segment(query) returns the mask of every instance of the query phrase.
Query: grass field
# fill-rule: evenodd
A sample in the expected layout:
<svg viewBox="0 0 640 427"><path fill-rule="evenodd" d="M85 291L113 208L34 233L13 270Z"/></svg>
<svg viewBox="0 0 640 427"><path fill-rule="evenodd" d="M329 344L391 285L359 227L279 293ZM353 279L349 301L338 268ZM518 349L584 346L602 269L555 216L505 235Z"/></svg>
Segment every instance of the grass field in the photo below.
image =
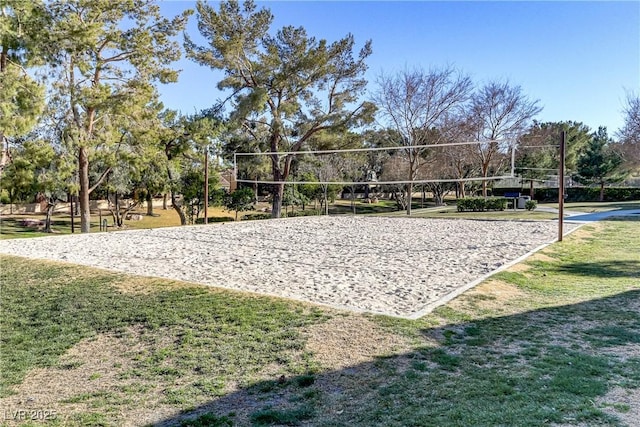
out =
<svg viewBox="0 0 640 427"><path fill-rule="evenodd" d="M413 321L335 311L293 302L156 279L135 277L78 267L9 257L1 257L0 358L0 423L13 426L22 414L55 414L48 424L73 426L162 424L193 426L272 425L363 426L450 426L635 425L640 416L640 221L626 220L590 224L524 262L496 276L421 319Z"/></svg>

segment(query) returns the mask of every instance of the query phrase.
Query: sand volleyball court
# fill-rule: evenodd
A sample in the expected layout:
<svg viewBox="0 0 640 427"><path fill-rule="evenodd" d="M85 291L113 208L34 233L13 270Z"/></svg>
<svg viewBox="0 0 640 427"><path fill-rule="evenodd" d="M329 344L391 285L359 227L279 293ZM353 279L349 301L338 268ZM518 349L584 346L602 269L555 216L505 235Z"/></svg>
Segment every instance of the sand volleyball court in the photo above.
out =
<svg viewBox="0 0 640 427"><path fill-rule="evenodd" d="M512 264L532 251L557 239L557 223L552 221L491 221L349 216L323 217L264 220L182 227L58 236L0 241L0 253L40 259L55 260L146 276L167 278L300 300L353 310L415 318L469 288L493 272ZM569 231L577 225L567 223L564 230Z"/></svg>

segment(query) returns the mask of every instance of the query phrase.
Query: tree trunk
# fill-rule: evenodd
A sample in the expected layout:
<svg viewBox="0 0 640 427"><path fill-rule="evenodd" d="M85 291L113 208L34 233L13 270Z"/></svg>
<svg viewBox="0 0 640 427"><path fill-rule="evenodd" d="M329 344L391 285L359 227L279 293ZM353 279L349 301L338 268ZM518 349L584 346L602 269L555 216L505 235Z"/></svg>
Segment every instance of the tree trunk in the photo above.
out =
<svg viewBox="0 0 640 427"><path fill-rule="evenodd" d="M171 189L171 202L172 206L179 216L182 225L187 225L187 219L185 214L179 205L174 191ZM175 181L173 173L170 166L167 164L167 174L170 182L172 185ZM167 155L169 161L172 159ZM166 193L165 196L166 198Z"/></svg>
<svg viewBox="0 0 640 427"><path fill-rule="evenodd" d="M8 140L5 137L1 129L0 132L0 143L2 146L2 151L0 161L0 176L4 168L9 162L10 157L9 154Z"/></svg>
<svg viewBox="0 0 640 427"><path fill-rule="evenodd" d="M7 64L8 60L8 51L9 47L7 43L2 47L2 51L0 53L0 72L4 72L6 69ZM3 18L4 16L4 7L3 9Z"/></svg>
<svg viewBox="0 0 640 427"><path fill-rule="evenodd" d="M153 216L153 199L152 195L150 191L147 191L146 198L147 216Z"/></svg>
<svg viewBox="0 0 640 427"><path fill-rule="evenodd" d="M109 205L113 220L114 225L120 229L123 225L123 216L120 209L120 203L117 191L114 195L114 201L112 204L107 195L107 199L109 200Z"/></svg>
<svg viewBox="0 0 640 427"><path fill-rule="evenodd" d="M168 197L167 193L164 193L163 196L163 205L162 209L164 210L168 210Z"/></svg>
<svg viewBox="0 0 640 427"><path fill-rule="evenodd" d="M602 202L604 201L604 186L605 186L604 182L601 182L600 184L600 188L599 201Z"/></svg>
<svg viewBox="0 0 640 427"><path fill-rule="evenodd" d="M436 206L443 206L444 204L444 200L445 190L442 186L437 183L433 183L435 184L430 185L430 189L433 195L434 201Z"/></svg>
<svg viewBox="0 0 640 427"><path fill-rule="evenodd" d="M351 198L352 214L356 215L355 197L355 187L353 184L351 187Z"/></svg>
<svg viewBox="0 0 640 427"><path fill-rule="evenodd" d="M48 233L52 233L51 224L51 220L52 214L56 205L56 203L48 202L46 212L46 214L44 232Z"/></svg>
<svg viewBox="0 0 640 427"><path fill-rule="evenodd" d="M462 182L459 182L459 198L465 198L466 196L466 192L465 185L464 181L460 181Z"/></svg>
<svg viewBox="0 0 640 427"><path fill-rule="evenodd" d="M74 200L74 196L70 194L69 195L70 207L71 229L71 233L75 233L75 213Z"/></svg>
<svg viewBox="0 0 640 427"><path fill-rule="evenodd" d="M177 199L174 192L172 190L171 195L171 200L172 206L177 213L178 213L181 223L181 225L186 225L187 223L187 219L185 214L179 205L177 201Z"/></svg>
<svg viewBox="0 0 640 427"><path fill-rule="evenodd" d="M530 196L531 200L534 200L534 182L532 179L530 182Z"/></svg>
<svg viewBox="0 0 640 427"><path fill-rule="evenodd" d="M80 147L78 156L79 174L79 200L81 228L81 233L90 233L90 213L89 190L89 165L87 147Z"/></svg>
<svg viewBox="0 0 640 427"><path fill-rule="evenodd" d="M324 207L325 215L328 215L328 200L327 195L328 185L325 185L324 190L323 201L324 199Z"/></svg>
<svg viewBox="0 0 640 427"><path fill-rule="evenodd" d="M257 177L256 180L254 180L253 186L255 202L257 203L259 199L258 188Z"/></svg>
<svg viewBox="0 0 640 427"><path fill-rule="evenodd" d="M272 218L280 218L281 216L283 195L284 191L284 182L282 182L273 185L272 196L272 210L271 214ZM280 181L277 178L276 181Z"/></svg>
<svg viewBox="0 0 640 427"><path fill-rule="evenodd" d="M413 187L413 183L411 182L409 183L408 183L406 187L407 187L407 215L411 216L411 210Z"/></svg>

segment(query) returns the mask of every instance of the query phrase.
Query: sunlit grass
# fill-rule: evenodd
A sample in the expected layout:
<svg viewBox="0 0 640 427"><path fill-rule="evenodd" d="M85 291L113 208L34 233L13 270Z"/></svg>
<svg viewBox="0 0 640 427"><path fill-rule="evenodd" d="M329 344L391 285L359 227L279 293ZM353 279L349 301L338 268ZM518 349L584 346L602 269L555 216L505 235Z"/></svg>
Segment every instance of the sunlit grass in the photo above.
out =
<svg viewBox="0 0 640 427"><path fill-rule="evenodd" d="M620 418L631 411L628 404L614 400L606 394L616 386L632 393L640 388L640 230L638 222L621 220L587 225L523 263L496 276L417 321L332 311L294 302L157 279L139 278L69 265L1 257L0 342L0 391L7 397L28 380L35 368L61 373L81 372L88 387L54 402L66 425L117 425L126 421L128 414L170 407L183 412L167 421L173 425L290 425L365 426L612 425L624 425ZM323 366L308 346L308 327L343 318L364 318L394 337L408 340L408 347L346 366ZM68 356L70 349L104 336L126 348L109 370L117 372L112 383L104 384L106 373L92 371L86 360L108 357L109 349L99 348L82 358ZM344 328L329 331L328 352L357 353L362 350L352 337L358 332Z"/></svg>

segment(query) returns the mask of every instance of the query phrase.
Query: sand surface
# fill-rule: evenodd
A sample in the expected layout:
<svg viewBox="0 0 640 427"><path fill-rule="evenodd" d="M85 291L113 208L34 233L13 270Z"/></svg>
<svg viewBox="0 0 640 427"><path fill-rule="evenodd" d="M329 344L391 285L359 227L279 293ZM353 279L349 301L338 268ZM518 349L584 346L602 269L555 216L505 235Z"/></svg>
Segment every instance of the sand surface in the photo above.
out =
<svg viewBox="0 0 640 427"><path fill-rule="evenodd" d="M408 317L414 317L465 289L480 279L557 238L557 223L550 221L523 222L426 219L394 217L340 217L307 217L277 220L265 220L183 227L58 236L0 241L0 253L40 259L57 260L141 275L167 278L296 299L354 310ZM575 228L576 224L565 224L565 232Z"/></svg>

